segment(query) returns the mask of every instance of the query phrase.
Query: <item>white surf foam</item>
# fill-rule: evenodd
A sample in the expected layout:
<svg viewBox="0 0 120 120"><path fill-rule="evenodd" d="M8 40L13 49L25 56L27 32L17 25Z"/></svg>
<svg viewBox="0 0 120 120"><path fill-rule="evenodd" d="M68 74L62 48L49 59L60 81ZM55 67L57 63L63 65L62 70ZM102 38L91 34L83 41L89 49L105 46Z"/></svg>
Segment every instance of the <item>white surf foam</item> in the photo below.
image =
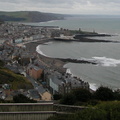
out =
<svg viewBox="0 0 120 120"><path fill-rule="evenodd" d="M51 57L47 55L42 52L41 49L42 45L38 45L36 48L36 51L40 54L47 57ZM49 45L53 43L54 42L46 42L45 45Z"/></svg>
<svg viewBox="0 0 120 120"><path fill-rule="evenodd" d="M80 59L85 60L97 63L99 65L107 67L115 67L120 64L120 59L109 58L105 57L92 57L92 59L82 58Z"/></svg>
<svg viewBox="0 0 120 120"><path fill-rule="evenodd" d="M95 83L90 83L90 89L93 89L91 90L96 91L98 87L97 87Z"/></svg>
<svg viewBox="0 0 120 120"><path fill-rule="evenodd" d="M41 50L41 48L40 50L41 45L39 45L36 47L36 51L40 54L44 56L48 57L50 56L45 55Z"/></svg>
<svg viewBox="0 0 120 120"><path fill-rule="evenodd" d="M48 23L52 23L58 20L49 20L51 21L42 22L38 22L41 24Z"/></svg>
<svg viewBox="0 0 120 120"><path fill-rule="evenodd" d="M109 58L103 57L92 57L93 59L97 61L97 63L101 65L102 66L110 67L108 66L116 67L119 63L120 65L120 59L116 60L118 59Z"/></svg>
<svg viewBox="0 0 120 120"><path fill-rule="evenodd" d="M47 42L44 44L48 45L53 44L53 42Z"/></svg>
<svg viewBox="0 0 120 120"><path fill-rule="evenodd" d="M76 75L72 74L71 70L69 68L66 70L66 74L67 73L71 74L72 77Z"/></svg>
<svg viewBox="0 0 120 120"><path fill-rule="evenodd" d="M97 87L98 88L95 83L89 83L90 87L90 89L93 89L91 90L96 91ZM72 73L70 69L67 69L66 72L67 73L71 74L72 77L76 76L73 74ZM82 80L83 80L83 79L82 78Z"/></svg>
<svg viewBox="0 0 120 120"><path fill-rule="evenodd" d="M92 89L94 91L98 88L96 84L94 83L89 83L90 87L90 89ZM67 68L66 73L72 74L71 75L72 77L77 76L75 75L71 72L70 68ZM79 77L84 81L85 80L81 77L83 76ZM65 68L68 66L64 65L64 69Z"/></svg>
<svg viewBox="0 0 120 120"><path fill-rule="evenodd" d="M66 72L67 73L71 74L71 70L69 69L67 69Z"/></svg>

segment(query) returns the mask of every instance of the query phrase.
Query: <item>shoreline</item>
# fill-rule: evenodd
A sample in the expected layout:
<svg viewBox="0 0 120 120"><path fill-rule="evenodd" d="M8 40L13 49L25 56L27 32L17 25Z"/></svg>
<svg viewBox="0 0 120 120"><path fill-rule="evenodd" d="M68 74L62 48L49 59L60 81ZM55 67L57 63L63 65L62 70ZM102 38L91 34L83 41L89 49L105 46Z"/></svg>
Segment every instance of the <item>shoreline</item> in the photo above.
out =
<svg viewBox="0 0 120 120"><path fill-rule="evenodd" d="M47 42L52 42L52 40L48 39L46 40L42 40L44 41L38 40L40 41L34 41L27 43L25 43L26 49L30 54L32 54L36 53L39 58L40 61L46 64L48 65L46 66L50 66L48 68L54 69L61 73L66 73L69 68L66 68L64 67L66 64L72 62L70 63L75 63L88 64L92 64L96 65L96 63L90 62L85 60L81 60L66 58L67 59L61 58L52 58L48 56L45 56L37 52L36 49L38 45L45 44ZM90 87L90 90L95 91L97 89L95 85L97 84L93 83L89 83ZM72 74L71 72L70 74ZM84 82L84 79L83 80Z"/></svg>
<svg viewBox="0 0 120 120"><path fill-rule="evenodd" d="M83 60L74 59L68 58L52 58L48 56L44 56L46 55L39 53L41 52L37 52L37 46L44 44L48 42L50 42L55 41L51 39L47 39L45 40L39 40L26 43L23 44L26 46L26 50L30 53L33 54L37 54L38 58L39 56L40 61L45 62L43 63L48 64L46 65L50 67L49 68L57 70L62 73L66 72L67 68L64 68L64 65L68 63L76 63L87 64L91 64L96 65L97 63L91 61Z"/></svg>
<svg viewBox="0 0 120 120"><path fill-rule="evenodd" d="M36 49L37 46L43 44L47 42L51 42L50 39L48 39L46 40L41 41L41 40L33 42L35 41L32 42L26 43L25 42L26 49L29 53L33 54L37 54L37 56L38 56L40 61L47 65L47 67L53 69L57 70L62 73L66 72L66 68L64 68L64 65L67 63L56 58L51 58L47 56L45 56L37 52Z"/></svg>
<svg viewBox="0 0 120 120"><path fill-rule="evenodd" d="M61 73L66 73L69 68L63 67L68 63L74 63L87 64L91 64L96 65L97 63L93 61L83 60L74 59L68 58L52 58L49 56L44 56L44 54L40 54L40 51L39 53L35 50L37 50L37 46L44 44L42 45L48 45L45 43L49 42L53 42L55 40L49 39L45 39L41 40L38 40L25 43L23 43L26 47L26 49L31 55L35 55L35 53L39 61L40 62L44 65L47 65L48 70L49 68L52 69L56 70ZM89 83L90 87L91 88L89 89L94 91L98 88L95 83ZM85 81L84 78L83 81ZM70 74L72 74L71 72ZM73 76L75 76L74 74Z"/></svg>
<svg viewBox="0 0 120 120"><path fill-rule="evenodd" d="M84 37L79 37L78 39L70 38L72 39L59 38L55 38L52 40L57 41L70 42L84 42L95 43L95 42L99 43L103 42L104 43L111 43L109 42L114 43L120 43L120 41L104 40L95 39ZM99 37L99 36L98 35L98 37Z"/></svg>

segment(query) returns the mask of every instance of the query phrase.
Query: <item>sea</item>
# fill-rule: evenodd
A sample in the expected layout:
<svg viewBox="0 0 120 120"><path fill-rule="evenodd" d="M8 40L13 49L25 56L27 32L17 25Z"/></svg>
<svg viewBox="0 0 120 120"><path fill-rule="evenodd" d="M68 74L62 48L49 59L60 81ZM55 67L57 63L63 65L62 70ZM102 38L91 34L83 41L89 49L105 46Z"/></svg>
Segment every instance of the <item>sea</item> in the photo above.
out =
<svg viewBox="0 0 120 120"><path fill-rule="evenodd" d="M67 58L78 59L82 59L95 62L98 64L96 65L89 64L73 63L68 63L63 67L67 68L67 72L71 73L72 75L77 76L84 80L84 81L89 82L90 86L91 89L96 90L98 87L103 86L108 87L114 90L119 89L120 89L120 43L116 43L112 42L106 43L98 42L100 43L92 42L94 43L84 42L64 42L52 41L44 45L38 45L36 49L38 53L54 58ZM78 30L79 28L84 31L90 31L90 32L94 31L100 33L104 33L114 35L111 37L92 37L92 39L110 40L113 41L120 41L120 16L110 16L87 15L83 15L79 16L69 17L63 20L58 20L46 22L38 23L28 23L32 25L43 26L58 26L61 28L67 29Z"/></svg>

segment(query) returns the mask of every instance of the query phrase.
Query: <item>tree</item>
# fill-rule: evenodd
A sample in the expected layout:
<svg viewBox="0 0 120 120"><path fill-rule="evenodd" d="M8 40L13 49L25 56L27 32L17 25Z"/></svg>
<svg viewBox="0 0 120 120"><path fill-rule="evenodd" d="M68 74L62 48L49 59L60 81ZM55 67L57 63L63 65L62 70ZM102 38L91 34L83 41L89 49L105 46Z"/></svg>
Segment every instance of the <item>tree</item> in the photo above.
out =
<svg viewBox="0 0 120 120"><path fill-rule="evenodd" d="M115 92L114 90L114 96L115 100L119 100L120 102L120 90L116 90Z"/></svg>
<svg viewBox="0 0 120 120"><path fill-rule="evenodd" d="M113 92L110 88L106 87L102 87L102 86L98 88L94 94L95 99L99 100L106 101L114 100L114 93Z"/></svg>
<svg viewBox="0 0 120 120"><path fill-rule="evenodd" d="M36 103L36 101L34 100L32 100L22 94L19 94L13 97L13 102L16 103Z"/></svg>
<svg viewBox="0 0 120 120"><path fill-rule="evenodd" d="M107 120L119 120L120 118L120 101L109 101L105 102L101 102L101 104L97 105L97 108L102 110L106 111L107 115Z"/></svg>
<svg viewBox="0 0 120 120"><path fill-rule="evenodd" d="M62 95L60 94L54 94L53 96L54 100L60 100L62 97Z"/></svg>
<svg viewBox="0 0 120 120"><path fill-rule="evenodd" d="M90 108L82 110L81 111L76 113L74 116L74 120L107 120L106 116L107 118L107 116L106 112L103 110L96 109Z"/></svg>
<svg viewBox="0 0 120 120"><path fill-rule="evenodd" d="M86 108L75 112L76 113L70 114L64 114L66 115L61 114L56 116L54 116L50 118L47 119L50 120L119 120L120 118L120 102L115 101L113 102L109 101L111 102L106 101L108 102L101 102L101 104L100 104L93 108L93 107Z"/></svg>
<svg viewBox="0 0 120 120"><path fill-rule="evenodd" d="M73 90L73 95L76 97L77 101L84 102L86 102L90 100L91 98L91 94L89 90L81 88L80 88Z"/></svg>
<svg viewBox="0 0 120 120"><path fill-rule="evenodd" d="M69 93L70 94L65 94L61 100L60 103L62 104L71 105L75 104L76 100L76 98L73 94Z"/></svg>

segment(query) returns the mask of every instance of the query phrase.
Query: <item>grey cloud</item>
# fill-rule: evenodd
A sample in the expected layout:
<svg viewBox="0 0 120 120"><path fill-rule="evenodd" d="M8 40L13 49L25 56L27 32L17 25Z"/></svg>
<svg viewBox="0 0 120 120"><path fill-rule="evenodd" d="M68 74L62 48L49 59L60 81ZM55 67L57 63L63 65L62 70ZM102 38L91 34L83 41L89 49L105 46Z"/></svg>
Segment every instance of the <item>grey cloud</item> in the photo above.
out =
<svg viewBox="0 0 120 120"><path fill-rule="evenodd" d="M20 1L18 0L0 0L0 2L5 3L18 3Z"/></svg>
<svg viewBox="0 0 120 120"><path fill-rule="evenodd" d="M84 4L89 2L95 4L101 3L102 4L108 3L108 4L112 2L113 3L120 3L120 0L33 0L35 1L31 0L29 1L33 2L31 1L35 2L33 1L37 2L51 4L73 4L75 2L79 3Z"/></svg>
<svg viewBox="0 0 120 120"><path fill-rule="evenodd" d="M57 5L61 5L66 4L67 5L71 5L71 6L75 4L73 3L83 4L84 4L84 5L88 3L88 2L92 4L103 4L116 3L120 4L120 0L0 0L0 2L15 3L16 4L20 3L35 4L47 4L45 5L49 4L47 5L53 5L51 4L55 5L53 4Z"/></svg>
<svg viewBox="0 0 120 120"><path fill-rule="evenodd" d="M102 3L104 4L105 3L111 3L109 2L116 3L120 3L120 0L0 0L0 2L4 2L15 3L25 2L30 3L28 2L33 3L37 3L35 4L40 3L53 4L66 4L64 3L70 4L76 2L83 4L88 2L88 1L92 3L97 3L95 4L99 3L103 4Z"/></svg>
<svg viewBox="0 0 120 120"><path fill-rule="evenodd" d="M100 3L102 4L109 3L107 4L112 3L120 3L120 0L87 0L90 1L92 3L97 3L95 4Z"/></svg>
<svg viewBox="0 0 120 120"><path fill-rule="evenodd" d="M109 8L112 12L112 9L114 13L117 12L120 14L120 8L119 10L120 4L120 0L0 0L0 11L11 10L9 11L26 10L31 10L50 12L56 12L63 13L65 11L69 13L80 13L85 12L89 14L91 10L94 13L100 13L97 11L100 11L104 13L105 10L109 11Z"/></svg>

